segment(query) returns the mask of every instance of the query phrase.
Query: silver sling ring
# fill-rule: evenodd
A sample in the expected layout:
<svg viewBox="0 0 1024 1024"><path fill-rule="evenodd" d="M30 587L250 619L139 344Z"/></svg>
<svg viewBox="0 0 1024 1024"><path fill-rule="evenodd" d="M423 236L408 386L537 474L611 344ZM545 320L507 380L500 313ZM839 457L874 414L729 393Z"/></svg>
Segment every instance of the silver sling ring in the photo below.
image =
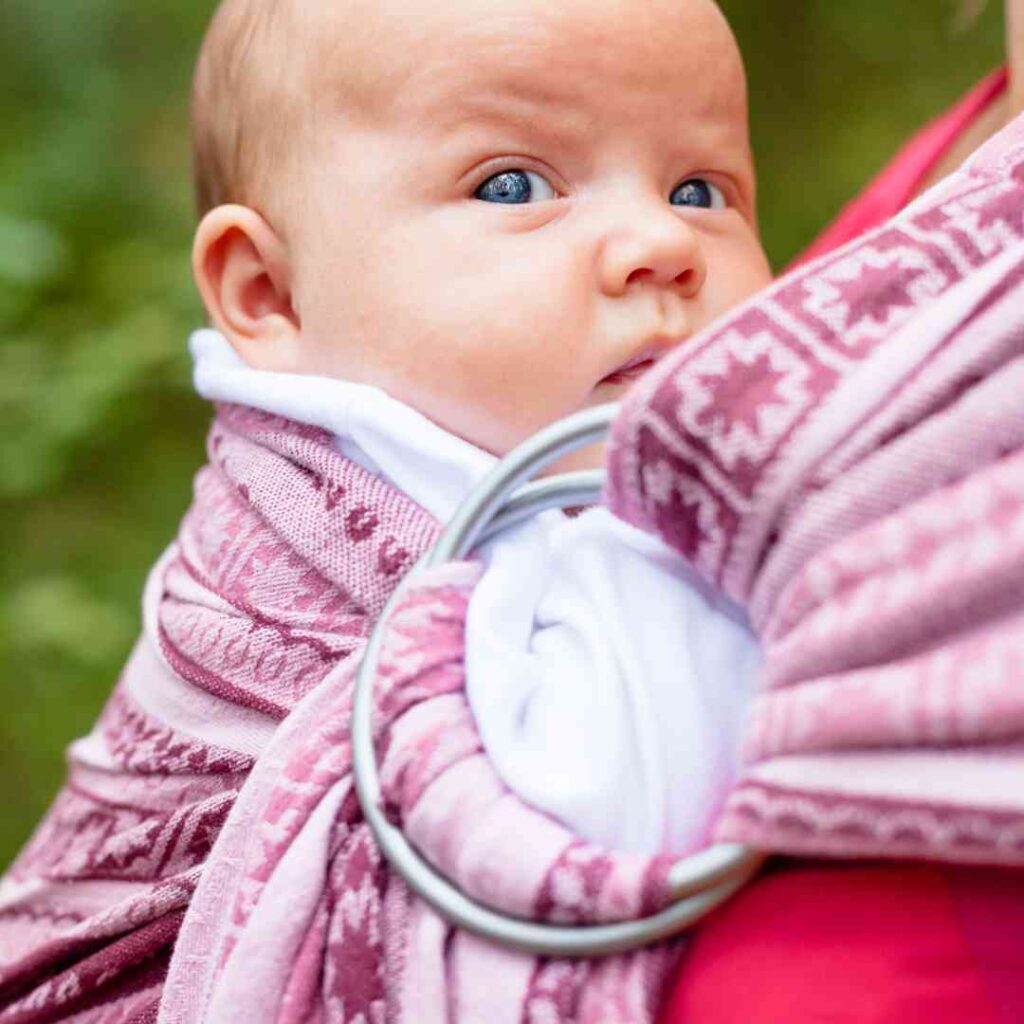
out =
<svg viewBox="0 0 1024 1024"><path fill-rule="evenodd" d="M353 769L357 794L367 823L390 866L429 905L448 922L503 946L540 956L590 958L628 951L665 939L685 929L727 899L758 871L766 856L763 852L741 844L716 844L676 862L669 872L670 905L655 914L633 920L599 925L564 926L544 924L503 913L468 896L424 860L401 831L384 816L372 731L373 695L384 623L404 592L425 569L466 557L480 542L542 510L599 502L605 479L604 471L575 472L528 483L524 482L563 455L606 436L618 409L614 404L586 410L550 426L507 455L469 495L435 544L404 578L386 606L369 641L356 682L352 723Z"/></svg>

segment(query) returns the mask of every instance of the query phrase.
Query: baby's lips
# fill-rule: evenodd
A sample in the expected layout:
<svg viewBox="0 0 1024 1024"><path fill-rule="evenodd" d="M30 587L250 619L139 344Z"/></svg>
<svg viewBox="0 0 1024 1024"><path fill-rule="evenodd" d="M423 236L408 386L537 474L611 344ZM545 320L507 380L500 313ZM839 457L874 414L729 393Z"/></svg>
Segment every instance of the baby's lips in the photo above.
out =
<svg viewBox="0 0 1024 1024"><path fill-rule="evenodd" d="M647 345L635 355L602 379L601 383L624 384L633 382L650 370L673 346L662 343Z"/></svg>
<svg viewBox="0 0 1024 1024"><path fill-rule="evenodd" d="M655 365L656 359L649 357L631 361L602 379L600 383L605 384L629 384L641 377Z"/></svg>
<svg viewBox="0 0 1024 1024"><path fill-rule="evenodd" d="M605 384L630 384L645 374L664 356L673 350L684 339L680 336L659 335L656 339L649 342L632 357L603 378L600 383Z"/></svg>

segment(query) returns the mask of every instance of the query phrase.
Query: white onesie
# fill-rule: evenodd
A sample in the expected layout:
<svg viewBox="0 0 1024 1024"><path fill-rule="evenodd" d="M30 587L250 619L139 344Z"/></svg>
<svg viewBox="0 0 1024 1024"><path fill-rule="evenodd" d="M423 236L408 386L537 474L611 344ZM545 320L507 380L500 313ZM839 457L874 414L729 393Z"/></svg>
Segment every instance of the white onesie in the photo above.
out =
<svg viewBox="0 0 1024 1024"><path fill-rule="evenodd" d="M466 642L467 694L486 748L504 782L527 802L559 819L586 838L614 848L643 852L683 853L702 845L738 769L737 745L759 662L759 647L740 610L697 579L683 560L663 544L597 507L571 519L556 511L544 513L494 539L480 552L488 568L470 600ZM328 378L257 371L245 365L221 335L206 329L192 336L196 391L207 399L240 403L330 431L344 454L390 482L441 521L448 521L465 494L495 465L495 457L450 434L377 388Z"/></svg>

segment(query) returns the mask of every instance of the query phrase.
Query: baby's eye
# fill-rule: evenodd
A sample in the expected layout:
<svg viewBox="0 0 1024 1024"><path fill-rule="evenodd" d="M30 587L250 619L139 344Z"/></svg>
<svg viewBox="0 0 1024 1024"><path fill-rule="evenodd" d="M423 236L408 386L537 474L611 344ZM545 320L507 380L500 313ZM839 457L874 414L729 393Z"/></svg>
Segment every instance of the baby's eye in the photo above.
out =
<svg viewBox="0 0 1024 1024"><path fill-rule="evenodd" d="M506 204L523 204L555 198L555 190L544 177L534 172L516 169L501 172L490 177L479 186L474 194L475 198L488 202Z"/></svg>
<svg viewBox="0 0 1024 1024"><path fill-rule="evenodd" d="M690 178L675 187L670 196L670 204L678 206L712 209L723 209L726 205L725 197L721 189L704 179L700 178Z"/></svg>

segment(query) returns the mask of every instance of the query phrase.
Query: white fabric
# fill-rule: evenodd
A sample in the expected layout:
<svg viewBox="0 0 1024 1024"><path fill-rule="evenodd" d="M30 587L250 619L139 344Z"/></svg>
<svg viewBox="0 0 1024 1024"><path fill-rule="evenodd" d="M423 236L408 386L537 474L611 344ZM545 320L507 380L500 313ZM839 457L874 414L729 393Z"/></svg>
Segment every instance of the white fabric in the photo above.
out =
<svg viewBox="0 0 1024 1024"><path fill-rule="evenodd" d="M237 402L333 433L343 454L390 482L442 522L450 518L469 489L496 463L493 456L450 434L407 405L393 399L378 388L324 377L255 371L245 364L222 335L212 330L198 330L189 339L194 363L194 384L199 395L212 401Z"/></svg>
<svg viewBox="0 0 1024 1024"><path fill-rule="evenodd" d="M471 599L467 624L467 693L486 748L503 780L526 801L560 819L587 839L620 849L681 853L700 845L736 773L738 739L759 661L758 646L740 611L723 598L706 590L675 552L596 507L571 520L556 511L542 514L495 539L483 552L488 568ZM192 335L196 390L205 398L245 404L328 430L342 452L386 479L440 520L447 521L470 488L496 463L493 456L452 435L377 388L327 378L256 371L245 365L222 336L208 329Z"/></svg>

